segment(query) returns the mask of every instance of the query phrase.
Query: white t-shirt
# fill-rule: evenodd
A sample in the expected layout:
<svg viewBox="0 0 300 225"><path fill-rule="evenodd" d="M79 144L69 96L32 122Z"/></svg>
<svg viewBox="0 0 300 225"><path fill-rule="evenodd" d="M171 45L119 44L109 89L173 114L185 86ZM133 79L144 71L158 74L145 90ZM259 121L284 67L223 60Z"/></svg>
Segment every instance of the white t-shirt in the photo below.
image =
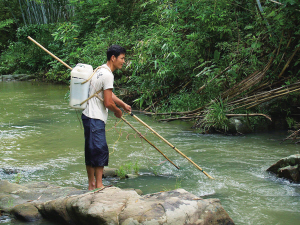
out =
<svg viewBox="0 0 300 225"><path fill-rule="evenodd" d="M113 89L114 77L114 76L109 67L105 64L101 66L106 68L101 68L97 70L97 71L90 80L89 95L90 96L94 95L97 91L102 90L99 94L98 94L101 99L104 99L103 90L109 89ZM105 107L103 102L95 96L95 97L91 98L87 103L87 107L84 109L83 114L88 117L90 118L97 119L104 121L104 123L106 123L108 115L108 109Z"/></svg>

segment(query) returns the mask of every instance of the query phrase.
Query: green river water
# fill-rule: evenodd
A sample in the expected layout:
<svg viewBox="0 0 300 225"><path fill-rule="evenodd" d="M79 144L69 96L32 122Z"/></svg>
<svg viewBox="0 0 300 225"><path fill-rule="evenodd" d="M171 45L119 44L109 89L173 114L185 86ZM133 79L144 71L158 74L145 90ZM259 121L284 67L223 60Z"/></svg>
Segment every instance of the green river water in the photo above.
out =
<svg viewBox="0 0 300 225"><path fill-rule="evenodd" d="M104 185L112 184L121 188L137 188L142 190L144 194L170 190L180 187L198 196L205 198L219 198L222 205L236 224L289 225L300 225L300 186L278 178L266 172L267 168L281 158L294 154L299 154L299 145L287 142L280 145L280 141L288 135L285 131L241 136L207 135L199 134L190 128L191 124L183 122L159 123L153 118L140 114L135 114L212 176L215 180L209 179L185 159L168 146L130 116L124 117L182 169L178 170L161 156L154 148L134 134L131 128L110 114L106 128L109 147L111 152L109 166L117 168L121 165L137 162L140 168L139 172L140 176L134 179L121 179L114 178L104 179ZM71 186L81 189L87 189L87 179L84 163L83 144L83 130L79 120L80 112L68 107L68 103L64 98L68 86L26 82L0 82L0 179L7 180L14 182L20 178L20 184L32 181L46 181L59 186ZM14 174L6 174L3 169L19 169L18 179ZM24 224L12 220L8 220L2 224ZM45 221L32 224L52 224Z"/></svg>

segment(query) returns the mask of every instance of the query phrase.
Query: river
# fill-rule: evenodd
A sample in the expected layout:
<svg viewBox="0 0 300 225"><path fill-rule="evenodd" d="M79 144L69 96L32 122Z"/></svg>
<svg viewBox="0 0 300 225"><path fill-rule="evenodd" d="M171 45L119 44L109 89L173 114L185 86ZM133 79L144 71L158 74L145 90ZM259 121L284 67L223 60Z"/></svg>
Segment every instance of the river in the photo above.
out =
<svg viewBox="0 0 300 225"><path fill-rule="evenodd" d="M144 194L181 188L204 198L219 198L222 205L237 225L245 224L258 225L298 225L300 220L300 185L291 183L266 172L266 169L281 158L294 154L299 154L299 146L289 142L279 143L288 135L286 131L235 136L213 135L202 135L191 129L191 123L181 122L159 123L153 118L137 113L136 115L148 124L156 131L201 167L215 179L211 180L166 144L155 136L132 117L124 117L134 126L149 140L167 155L180 169L179 171L146 142L141 140L130 127L110 114L106 127L107 138L110 150L110 158L109 167L117 168L121 165L138 163L139 169L139 177L132 179L124 179L110 178L104 179L104 185L112 184L121 188L137 188L142 190ZM31 82L0 82L0 179L23 183L34 181L46 181L59 186L71 186L81 189L87 189L87 178L84 164L83 145L83 130L79 119L81 112L68 107L68 103L65 97L68 86ZM7 169L17 169L18 174L6 174ZM8 221L2 224L23 224L23 223ZM52 224L44 221L35 224Z"/></svg>

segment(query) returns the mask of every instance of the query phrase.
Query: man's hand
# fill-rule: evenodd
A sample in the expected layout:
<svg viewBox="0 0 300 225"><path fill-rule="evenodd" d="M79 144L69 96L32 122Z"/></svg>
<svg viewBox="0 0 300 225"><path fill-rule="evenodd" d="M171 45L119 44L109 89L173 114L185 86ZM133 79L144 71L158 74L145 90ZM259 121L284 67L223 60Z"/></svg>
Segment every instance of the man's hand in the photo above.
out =
<svg viewBox="0 0 300 225"><path fill-rule="evenodd" d="M123 106L124 111L129 112L131 112L131 106L125 103L124 108Z"/></svg>
<svg viewBox="0 0 300 225"><path fill-rule="evenodd" d="M116 106L114 101L113 100L113 96L112 89L107 89L105 90L104 91L104 106L110 110L114 112L114 114L117 118L121 118L122 116L122 111Z"/></svg>
<svg viewBox="0 0 300 225"><path fill-rule="evenodd" d="M120 110L116 111L118 112L114 112L114 114L117 118L121 118L122 116L122 111Z"/></svg>

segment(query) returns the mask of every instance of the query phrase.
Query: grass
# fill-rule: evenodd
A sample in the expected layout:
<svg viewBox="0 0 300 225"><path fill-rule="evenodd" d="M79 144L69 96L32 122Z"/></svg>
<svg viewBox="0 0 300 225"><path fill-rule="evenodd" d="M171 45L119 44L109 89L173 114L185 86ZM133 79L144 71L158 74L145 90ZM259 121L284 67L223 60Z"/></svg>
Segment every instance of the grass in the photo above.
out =
<svg viewBox="0 0 300 225"><path fill-rule="evenodd" d="M137 174L139 173L139 168L138 161L136 161L134 165L132 164L134 163L130 162L120 166L116 172L118 177L122 179L126 178L126 175L130 173L132 173L132 169L136 175Z"/></svg>

